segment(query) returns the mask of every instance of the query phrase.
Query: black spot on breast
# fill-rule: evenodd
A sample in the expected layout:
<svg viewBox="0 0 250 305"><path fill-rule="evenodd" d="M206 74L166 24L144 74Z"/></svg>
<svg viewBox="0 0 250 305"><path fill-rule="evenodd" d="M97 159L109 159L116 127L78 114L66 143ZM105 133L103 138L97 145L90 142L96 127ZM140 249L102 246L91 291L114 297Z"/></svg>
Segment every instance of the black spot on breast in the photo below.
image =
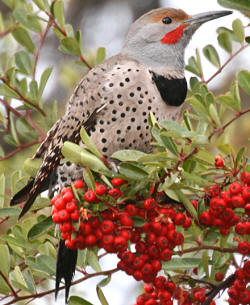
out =
<svg viewBox="0 0 250 305"><path fill-rule="evenodd" d="M184 101L186 97L187 91L187 83L185 78L173 78L169 79L161 75L159 75L152 71L149 72L152 74L152 79L154 82L162 98L168 105L173 106L180 106Z"/></svg>

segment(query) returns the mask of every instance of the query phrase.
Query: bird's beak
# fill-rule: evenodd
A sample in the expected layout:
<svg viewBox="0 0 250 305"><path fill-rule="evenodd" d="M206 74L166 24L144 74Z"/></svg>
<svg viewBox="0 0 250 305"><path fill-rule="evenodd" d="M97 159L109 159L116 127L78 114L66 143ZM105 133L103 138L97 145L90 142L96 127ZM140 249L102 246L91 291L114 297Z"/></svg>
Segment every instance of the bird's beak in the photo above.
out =
<svg viewBox="0 0 250 305"><path fill-rule="evenodd" d="M183 24L191 25L196 24L201 24L211 20L219 18L227 15L232 14L232 11L228 11L222 10L224 11L214 11L202 13L192 16L183 22Z"/></svg>

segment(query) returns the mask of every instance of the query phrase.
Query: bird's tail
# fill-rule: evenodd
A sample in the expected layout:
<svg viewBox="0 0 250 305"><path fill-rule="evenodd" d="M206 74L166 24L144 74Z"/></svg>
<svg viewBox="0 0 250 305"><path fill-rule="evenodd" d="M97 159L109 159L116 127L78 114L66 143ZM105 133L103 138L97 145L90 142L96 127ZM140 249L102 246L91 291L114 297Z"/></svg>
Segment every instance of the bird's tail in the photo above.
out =
<svg viewBox="0 0 250 305"><path fill-rule="evenodd" d="M57 256L56 275L55 297L56 299L59 291L59 286L62 278L65 282L65 303L67 304L69 293L70 288L75 271L77 259L77 249L71 250L73 249L70 249L65 246L65 241L60 239Z"/></svg>
<svg viewBox="0 0 250 305"><path fill-rule="evenodd" d="M24 187L17 193L13 196L10 202L10 205L13 206L22 202L26 201L29 197L29 193L31 190L33 186L34 180L34 178L33 178L29 180L25 187Z"/></svg>

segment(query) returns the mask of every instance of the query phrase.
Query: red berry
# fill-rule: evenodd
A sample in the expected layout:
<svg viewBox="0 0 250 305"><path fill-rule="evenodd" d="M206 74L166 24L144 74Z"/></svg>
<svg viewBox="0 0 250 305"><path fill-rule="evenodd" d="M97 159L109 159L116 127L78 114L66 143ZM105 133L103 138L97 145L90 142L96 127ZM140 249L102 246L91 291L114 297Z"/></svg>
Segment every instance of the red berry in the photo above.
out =
<svg viewBox="0 0 250 305"><path fill-rule="evenodd" d="M60 195L56 195L52 198L51 203L53 205L54 205L57 199L61 198L61 196Z"/></svg>
<svg viewBox="0 0 250 305"><path fill-rule="evenodd" d="M128 214L124 213L125 214L121 214L119 217L120 221L122 225L128 227L132 227L134 223L132 219L130 218Z"/></svg>
<svg viewBox="0 0 250 305"><path fill-rule="evenodd" d="M100 226L101 231L105 234L109 234L113 232L114 228L115 227L113 222L110 220L103 220L101 224L101 228Z"/></svg>
<svg viewBox="0 0 250 305"><path fill-rule="evenodd" d="M137 242L135 246L136 252L139 253L144 253L146 251L146 247L147 248L145 243L141 241L139 242Z"/></svg>
<svg viewBox="0 0 250 305"><path fill-rule="evenodd" d="M160 271L162 267L161 261L158 259L154 259L153 261L152 259L151 265L152 263L153 270L156 272Z"/></svg>
<svg viewBox="0 0 250 305"><path fill-rule="evenodd" d="M204 292L205 291L198 291L194 293L194 296L195 300L201 303L202 303L206 300L206 296Z"/></svg>
<svg viewBox="0 0 250 305"><path fill-rule="evenodd" d="M75 181L74 184L75 189L83 188L84 184L85 183L81 180L79 179Z"/></svg>
<svg viewBox="0 0 250 305"><path fill-rule="evenodd" d="M244 210L245 208L245 212L249 217L250 215L250 203L249 203L245 205Z"/></svg>
<svg viewBox="0 0 250 305"><path fill-rule="evenodd" d="M156 201L154 199L150 198L149 198L145 200L144 203L144 208L147 210L153 210L156 206Z"/></svg>
<svg viewBox="0 0 250 305"><path fill-rule="evenodd" d="M79 214L78 210L76 210L70 214L71 219L74 221L78 221L79 219Z"/></svg>
<svg viewBox="0 0 250 305"><path fill-rule="evenodd" d="M158 258L159 256L159 250L157 246L155 245L151 245L148 249L147 253L148 251L148 253L151 258Z"/></svg>
<svg viewBox="0 0 250 305"><path fill-rule="evenodd" d="M73 193L71 189L68 190L68 191L64 193L63 198L66 202L68 202L72 200L73 198Z"/></svg>
<svg viewBox="0 0 250 305"><path fill-rule="evenodd" d="M52 218L53 222L58 224L59 222L60 224L60 220L61 221L59 216L58 213L59 212L55 213L52 215Z"/></svg>
<svg viewBox="0 0 250 305"><path fill-rule="evenodd" d="M65 222L59 225L60 229L61 232L63 233L67 232L71 232L72 230L72 225L71 221L66 221L68 222Z"/></svg>
<svg viewBox="0 0 250 305"><path fill-rule="evenodd" d="M55 201L54 206L57 210L61 210L65 208L65 200L61 197L60 197Z"/></svg>
<svg viewBox="0 0 250 305"><path fill-rule="evenodd" d="M220 189L218 185L214 185L210 187L208 191L209 194L213 197L215 197L219 195L220 193Z"/></svg>
<svg viewBox="0 0 250 305"><path fill-rule="evenodd" d="M172 293L176 290L176 284L175 283L171 281L167 281L165 284L165 288Z"/></svg>
<svg viewBox="0 0 250 305"><path fill-rule="evenodd" d="M245 280L240 279L236 279L233 284L236 289L240 290L244 290L246 288L246 284Z"/></svg>
<svg viewBox="0 0 250 305"><path fill-rule="evenodd" d="M98 195L104 195L107 191L107 187L104 185L100 184L98 185L97 185L95 189L95 193Z"/></svg>
<svg viewBox="0 0 250 305"><path fill-rule="evenodd" d="M96 201L97 198L95 192L92 190L88 190L84 195L85 200L88 202L92 202Z"/></svg>
<svg viewBox="0 0 250 305"><path fill-rule="evenodd" d="M175 245L179 245L183 244L184 240L184 236L180 233L178 231L176 237L174 241Z"/></svg>
<svg viewBox="0 0 250 305"><path fill-rule="evenodd" d="M124 180L119 178L113 178L112 180L112 184L115 186L120 186L127 183L128 182Z"/></svg>
<svg viewBox="0 0 250 305"><path fill-rule="evenodd" d="M161 260L166 261L172 260L171 259L172 255L172 251L169 249L167 248L165 249L160 252L160 256Z"/></svg>
<svg viewBox="0 0 250 305"><path fill-rule="evenodd" d="M158 304L156 300L152 298L148 299L144 304L145 305L157 305Z"/></svg>
<svg viewBox="0 0 250 305"><path fill-rule="evenodd" d="M116 199L119 199L117 198L121 197L122 194L120 190L116 188L113 188L109 190L108 193L108 194Z"/></svg>
<svg viewBox="0 0 250 305"><path fill-rule="evenodd" d="M139 257L135 257L133 264L133 267L136 269L141 269L143 267L144 263L143 259Z"/></svg>
<svg viewBox="0 0 250 305"><path fill-rule="evenodd" d="M250 260L249 260L245 262L243 267L243 271L247 277L250 277Z"/></svg>
<svg viewBox="0 0 250 305"><path fill-rule="evenodd" d="M184 230L185 229L188 229L192 224L192 219L188 217L186 217L186 219L183 225Z"/></svg>
<svg viewBox="0 0 250 305"><path fill-rule="evenodd" d="M65 240L65 245L67 248L74 249L74 244L70 239L66 239L68 240Z"/></svg>
<svg viewBox="0 0 250 305"><path fill-rule="evenodd" d="M247 241L242 242L244 241L240 242L239 241L237 249L239 253L244 254L242 255L247 255L250 251L250 246Z"/></svg>
<svg viewBox="0 0 250 305"><path fill-rule="evenodd" d="M168 247L169 243L169 242L166 236L160 236L158 237L156 243L157 241L157 246L161 248L162 249L164 249Z"/></svg>
<svg viewBox="0 0 250 305"><path fill-rule="evenodd" d="M161 290L158 295L158 297L161 302L165 302L171 299L171 293L168 291Z"/></svg>
<svg viewBox="0 0 250 305"><path fill-rule="evenodd" d="M137 209L133 204L129 204L125 207L125 211L131 216L136 216L137 214Z"/></svg>
<svg viewBox="0 0 250 305"><path fill-rule="evenodd" d="M209 213L210 212L205 211L204 212L200 214L200 222L205 225L210 225L212 223L212 219Z"/></svg>
<svg viewBox="0 0 250 305"><path fill-rule="evenodd" d="M250 201L250 187L248 186L244 186L242 189L242 196L245 201Z"/></svg>
<svg viewBox="0 0 250 305"><path fill-rule="evenodd" d="M232 197L232 201L233 207L237 208L244 207L245 203L244 198L243 200L242 196L238 195L236 195Z"/></svg>
<svg viewBox="0 0 250 305"><path fill-rule="evenodd" d="M244 271L242 269L238 269L235 271L235 275L237 279L244 279L245 277Z"/></svg>
<svg viewBox="0 0 250 305"><path fill-rule="evenodd" d="M235 228L235 232L240 235L244 235L246 232L246 224L241 222L240 222L236 224Z"/></svg>
<svg viewBox="0 0 250 305"><path fill-rule="evenodd" d="M215 158L215 166L218 168L222 168L224 165L224 160L223 159L218 157L219 158Z"/></svg>
<svg viewBox="0 0 250 305"><path fill-rule="evenodd" d="M210 200L210 208L215 211L219 212L223 211L226 207L226 203L224 199L216 197L215 197Z"/></svg>
<svg viewBox="0 0 250 305"><path fill-rule="evenodd" d="M134 254L132 252L128 251L124 252L123 251L122 257L121 257L123 261L127 264L132 264L135 258Z"/></svg>
<svg viewBox="0 0 250 305"><path fill-rule="evenodd" d="M242 187L240 183L238 182L234 182L229 186L229 190L231 194L236 195L240 193L242 189Z"/></svg>
<svg viewBox="0 0 250 305"><path fill-rule="evenodd" d="M141 270L144 275L147 275L152 273L153 269L152 265L148 263L146 263L142 268Z"/></svg>
<svg viewBox="0 0 250 305"><path fill-rule="evenodd" d="M114 240L114 236L109 234L110 235L103 235L102 241L104 245L109 245L113 244Z"/></svg>
<svg viewBox="0 0 250 305"><path fill-rule="evenodd" d="M175 224L178 225L183 225L185 223L186 217L183 213L180 212L176 214L174 218Z"/></svg>
<svg viewBox="0 0 250 305"><path fill-rule="evenodd" d="M240 178L242 182L242 183L247 184L249 184L250 182L250 173L246 172L243 172L240 177Z"/></svg>
<svg viewBox="0 0 250 305"><path fill-rule="evenodd" d="M76 210L77 206L75 202L73 201L71 201L67 203L66 206L66 210L70 213L74 212Z"/></svg>
<svg viewBox="0 0 250 305"><path fill-rule="evenodd" d="M70 215L67 211L66 209L63 209L59 211L58 214L60 221L63 222L67 221L69 219Z"/></svg>
<svg viewBox="0 0 250 305"><path fill-rule="evenodd" d="M152 284L147 283L147 284L144 285L144 288L145 292L150 293L152 293L154 290L154 288Z"/></svg>
<svg viewBox="0 0 250 305"><path fill-rule="evenodd" d="M215 280L218 281L222 281L224 277L224 274L221 272L217 272L215 275Z"/></svg>
<svg viewBox="0 0 250 305"><path fill-rule="evenodd" d="M70 191L73 191L68 187L66 187L62 189L61 192L62 196L66 193Z"/></svg>
<svg viewBox="0 0 250 305"><path fill-rule="evenodd" d="M90 234L86 236L85 241L86 246L88 246L92 247L92 246L96 245L97 240L95 235L94 234Z"/></svg>

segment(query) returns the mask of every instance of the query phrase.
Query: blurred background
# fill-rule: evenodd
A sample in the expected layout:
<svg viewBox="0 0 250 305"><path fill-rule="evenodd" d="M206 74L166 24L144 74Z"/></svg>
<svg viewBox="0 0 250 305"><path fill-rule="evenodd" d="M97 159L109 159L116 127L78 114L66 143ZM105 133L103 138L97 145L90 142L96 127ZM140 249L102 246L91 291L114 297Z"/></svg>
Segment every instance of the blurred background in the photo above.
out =
<svg viewBox="0 0 250 305"><path fill-rule="evenodd" d="M193 14L207 11L224 9L214 0L207 1L191 0L108 0L65 0L66 20L76 29L81 29L83 36L83 48L86 58L90 63L94 59L97 48L101 46L106 48L107 57L114 55L120 50L129 27L134 20L149 10L159 7L170 7L181 8L189 14ZM48 66L53 66L53 72L47 87L44 98L49 102L57 99L59 106L59 117L64 111L64 106L79 80L88 70L82 67L72 64L72 57L58 52L59 41L54 34L50 33L41 54L38 69L39 74ZM214 45L220 54L222 64L228 59L228 53L217 47L216 28L220 26L231 27L233 19L240 18L245 25L250 21L238 12L234 11L232 15L205 24L195 34L186 51L186 63L190 56L194 55L196 47L200 50L208 44ZM112 276L111 283L102 289L110 305L132 305L141 288L141 284L136 282L121 271ZM250 69L250 54L248 48L237 57L209 84L209 88L217 94L227 91L237 72L242 69ZM71 295L80 295L95 305L99 304L95 289L96 285L103 277L92 279L71 288ZM232 136L236 145L242 145L242 139L246 139L249 132L249 117L245 116L243 120L240 137L238 131L237 122L234 127ZM209 78L217 70L202 56L205 79ZM105 256L102 260L103 264L103 270L115 267L117 262L116 257L109 255L108 260ZM54 304L54 296L51 295L28 304ZM4 15L9 13L8 8L0 1L0 9ZM64 293L60 292L59 298L56 304L64 304ZM226 304L224 294L215 304ZM245 95L241 91L242 98L247 103ZM186 77L190 78L191 74L186 71ZM0 45L1 50L9 45ZM27 157L32 155L30 150Z"/></svg>

